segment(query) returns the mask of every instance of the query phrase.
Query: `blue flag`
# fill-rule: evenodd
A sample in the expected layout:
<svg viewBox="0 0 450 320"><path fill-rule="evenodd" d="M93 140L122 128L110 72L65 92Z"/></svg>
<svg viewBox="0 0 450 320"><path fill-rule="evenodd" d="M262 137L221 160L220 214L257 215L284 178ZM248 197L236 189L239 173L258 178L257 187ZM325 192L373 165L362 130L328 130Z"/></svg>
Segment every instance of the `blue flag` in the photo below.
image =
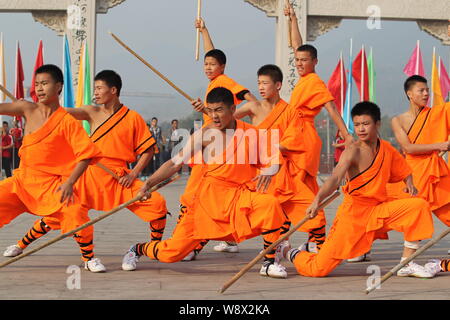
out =
<svg viewBox="0 0 450 320"><path fill-rule="evenodd" d="M347 91L343 112L343 119L348 130L350 134L353 134L354 132L353 122L352 121L350 111L351 113L352 103L352 82L353 84L352 77L352 52L350 52L349 63L349 69L347 77Z"/></svg>
<svg viewBox="0 0 450 320"><path fill-rule="evenodd" d="M72 108L75 107L74 96L73 84L72 79L71 65L70 52L68 40L66 35L64 35L64 39L63 62L64 83L63 96L63 106Z"/></svg>

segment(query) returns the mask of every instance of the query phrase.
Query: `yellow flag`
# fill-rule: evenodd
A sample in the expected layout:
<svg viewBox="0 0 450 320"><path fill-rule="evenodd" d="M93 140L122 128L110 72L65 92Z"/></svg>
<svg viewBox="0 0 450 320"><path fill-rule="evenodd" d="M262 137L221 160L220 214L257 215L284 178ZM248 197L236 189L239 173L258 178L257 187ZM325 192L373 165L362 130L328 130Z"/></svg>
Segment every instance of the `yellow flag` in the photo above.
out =
<svg viewBox="0 0 450 320"><path fill-rule="evenodd" d="M433 98L432 102L432 106L441 105L445 103L444 99L443 98L441 89L439 76L438 71L436 64L436 58L435 49L433 50L432 67L432 94Z"/></svg>
<svg viewBox="0 0 450 320"><path fill-rule="evenodd" d="M83 104L84 84L84 80L85 76L84 77L85 51L85 45L83 42L81 49L80 62L79 66L78 79L78 83L75 107L81 107Z"/></svg>
<svg viewBox="0 0 450 320"><path fill-rule="evenodd" d="M3 34L0 34L0 84L4 87L6 88L6 73L4 59L4 55L3 38ZM4 102L6 97L5 96L3 92L0 92L0 102Z"/></svg>

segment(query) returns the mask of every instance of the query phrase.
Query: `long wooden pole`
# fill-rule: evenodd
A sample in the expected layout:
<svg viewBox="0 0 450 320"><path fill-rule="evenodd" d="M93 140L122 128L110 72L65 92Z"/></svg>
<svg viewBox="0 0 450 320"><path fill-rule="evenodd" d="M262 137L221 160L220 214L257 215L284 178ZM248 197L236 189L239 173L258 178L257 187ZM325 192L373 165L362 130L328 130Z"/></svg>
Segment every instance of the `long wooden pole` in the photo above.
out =
<svg viewBox="0 0 450 320"><path fill-rule="evenodd" d="M196 33L196 51L195 58L197 62L199 60L200 42L200 28L197 28ZM198 0L197 15L197 20L199 20L201 16L201 0Z"/></svg>
<svg viewBox="0 0 450 320"><path fill-rule="evenodd" d="M306 222L311 218L306 216L285 234L263 251L259 254L243 268L234 276L219 289L219 293L223 293L234 283L240 278L271 250L276 247L280 243L286 239ZM322 202L317 210L321 210L324 208L341 194L337 190L333 194Z"/></svg>
<svg viewBox="0 0 450 320"><path fill-rule="evenodd" d="M52 239L38 247L34 249L30 250L0 264L0 268L1 268L19 260L40 250L52 244L70 236L83 229L96 223L117 212L129 206L135 202L143 198L143 194L139 193L137 196L109 211L86 223L82 225L77 228L65 233L58 236ZM155 191L164 186L178 179L181 175L177 174L166 180L165 180L153 187L149 191L150 193Z"/></svg>
<svg viewBox="0 0 450 320"><path fill-rule="evenodd" d="M0 84L0 90L14 102L18 100L5 88L5 87Z"/></svg>
<svg viewBox="0 0 450 320"><path fill-rule="evenodd" d="M381 278L380 282L370 287L365 290L365 293L368 294L388 279L403 267L415 258L431 247L438 242L443 238L450 233L450 228L448 228L448 229L441 233L437 238L433 239L428 242L422 247L418 249L415 253L393 268Z"/></svg>
<svg viewBox="0 0 450 320"><path fill-rule="evenodd" d="M289 14L287 18L288 30L288 46L291 47L292 47L292 25L290 13L290 9L289 11ZM285 0L285 5L288 7L286 8L290 8L290 5L289 0Z"/></svg>
<svg viewBox="0 0 450 320"><path fill-rule="evenodd" d="M114 34L111 32L109 32L112 37L122 46L139 60L152 70L154 72L171 86L178 92L190 101L191 101L195 100L178 87L166 77L162 74L155 68L130 48L121 40Z"/></svg>

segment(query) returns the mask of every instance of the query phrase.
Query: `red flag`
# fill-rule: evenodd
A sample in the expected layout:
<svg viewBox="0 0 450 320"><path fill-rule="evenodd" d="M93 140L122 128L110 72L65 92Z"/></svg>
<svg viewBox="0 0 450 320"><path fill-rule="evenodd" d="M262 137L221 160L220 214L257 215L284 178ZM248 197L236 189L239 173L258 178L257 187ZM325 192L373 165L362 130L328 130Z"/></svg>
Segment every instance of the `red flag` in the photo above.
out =
<svg viewBox="0 0 450 320"><path fill-rule="evenodd" d="M15 87L14 94L17 99L23 99L24 97L24 89L23 85L24 77L23 67L21 55L20 51L19 42L17 42L16 64L15 77ZM16 117L16 119L19 123L19 126L22 127L22 118L20 117Z"/></svg>
<svg viewBox="0 0 450 320"><path fill-rule="evenodd" d="M335 99L335 103L338 111L342 116L343 106L345 101L345 97L347 88L347 83L344 65L343 61L341 56L338 63L331 76L328 82L327 86L329 90Z"/></svg>
<svg viewBox="0 0 450 320"><path fill-rule="evenodd" d="M421 42L417 41L417 44L410 58L402 71L409 77L413 75L419 75L425 77L425 72L420 47L420 43Z"/></svg>
<svg viewBox="0 0 450 320"><path fill-rule="evenodd" d="M36 70L44 64L43 59L43 45L42 40L40 40L38 48L38 52L36 57L34 69L32 76L32 78L30 90L30 95L34 102L37 102L38 100L35 90L35 74Z"/></svg>
<svg viewBox="0 0 450 320"><path fill-rule="evenodd" d="M368 69L366 55L363 47L354 60L352 66L352 74L356 84L358 90L360 94L360 101L369 100L369 84Z"/></svg>
<svg viewBox="0 0 450 320"><path fill-rule="evenodd" d="M450 78L441 59L440 60L440 81L441 89L444 100L446 100L447 97L449 92L450 92Z"/></svg>
<svg viewBox="0 0 450 320"><path fill-rule="evenodd" d="M21 55L20 50L19 43L17 43L16 63L15 78L15 89L14 94L17 99L23 99L24 97L24 89L23 85L24 77L23 67Z"/></svg>

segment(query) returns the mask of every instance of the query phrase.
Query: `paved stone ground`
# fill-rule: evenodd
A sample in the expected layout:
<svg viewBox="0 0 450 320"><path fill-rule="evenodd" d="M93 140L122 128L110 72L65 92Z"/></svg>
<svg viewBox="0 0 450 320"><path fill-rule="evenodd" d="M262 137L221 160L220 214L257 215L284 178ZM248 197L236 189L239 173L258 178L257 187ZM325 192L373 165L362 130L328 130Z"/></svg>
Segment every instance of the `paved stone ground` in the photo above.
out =
<svg viewBox="0 0 450 320"><path fill-rule="evenodd" d="M215 253L212 248L215 242L210 243L196 261L166 264L142 258L135 272L126 272L121 270L122 256L132 243L145 241L148 237L148 226L126 209L97 224L95 236L96 254L107 267L108 273L94 274L81 269L81 289L68 289L67 281L73 275L65 272L70 265L81 265L78 249L73 240L69 238L59 242L0 270L0 299L42 299L47 300L72 299L177 300L289 300L312 299L326 300L339 299L359 300L400 299L448 299L450 295L450 274L441 274L429 280L393 277L382 285L382 288L369 295L363 294L369 274L365 272L370 265L378 265L381 269L381 274L385 273L398 263L402 248L402 234L390 232L391 240L377 242L373 245L371 262L353 264L343 263L329 277L319 278L308 278L297 275L291 263L285 262L289 274L288 279L275 279L258 276L260 264L256 265L222 295L216 291L247 263L255 257L261 248L261 238L252 239L240 244L241 253ZM15 243L17 239L25 233L36 218L32 215L24 214L0 231L0 252L7 246ZM166 198L169 210L175 214L169 219L165 238L170 235L175 224L178 213L178 198L185 185L186 176L164 188L161 192ZM450 246L449 237L433 247L416 261L423 264L430 258L445 257ZM332 221L340 200L336 200L326 211L328 222ZM306 240L306 234L298 233L291 240L296 246ZM444 226L436 220L436 235L444 230ZM57 232L52 232L46 239L57 236ZM98 213L92 212L90 217L95 217ZM0 261L7 259L0 256Z"/></svg>

